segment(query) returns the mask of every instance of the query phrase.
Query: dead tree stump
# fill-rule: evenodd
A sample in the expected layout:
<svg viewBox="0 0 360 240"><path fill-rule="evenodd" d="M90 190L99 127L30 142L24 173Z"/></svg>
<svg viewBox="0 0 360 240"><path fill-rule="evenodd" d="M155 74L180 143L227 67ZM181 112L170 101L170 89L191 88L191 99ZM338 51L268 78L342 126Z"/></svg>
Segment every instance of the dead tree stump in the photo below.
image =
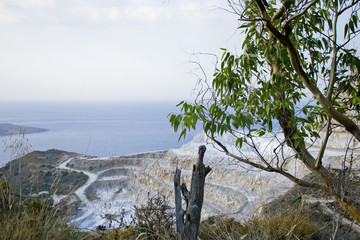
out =
<svg viewBox="0 0 360 240"><path fill-rule="evenodd" d="M180 186L181 172L177 167L174 177L175 204L176 214L176 223L178 238L180 240L196 240L198 235L199 228L201 216L201 211L203 203L205 178L207 174L211 171L211 167L206 167L203 163L204 154L207 148L203 145L199 147L199 154L197 162L193 166L190 191L189 192L184 182ZM186 204L186 211L183 210L182 205L181 192L183 196Z"/></svg>

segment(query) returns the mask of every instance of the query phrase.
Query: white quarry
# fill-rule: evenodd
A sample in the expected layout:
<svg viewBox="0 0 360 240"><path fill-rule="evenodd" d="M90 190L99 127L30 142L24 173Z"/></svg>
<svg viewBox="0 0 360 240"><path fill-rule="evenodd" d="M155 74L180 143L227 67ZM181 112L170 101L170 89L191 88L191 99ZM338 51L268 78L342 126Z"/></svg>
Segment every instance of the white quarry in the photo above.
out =
<svg viewBox="0 0 360 240"><path fill-rule="evenodd" d="M122 216L125 221L130 221L130 217L134 210L134 205L139 206L146 203L149 195L163 194L168 198L170 205L174 206L174 192L173 178L176 167L182 170L182 179L189 188L192 167L196 160L199 146L206 145L207 149L204 159L204 165L209 166L213 169L206 178L204 202L202 213L202 219L214 215L222 215L231 216L240 219L247 219L253 216L264 203L268 203L287 191L293 186L293 182L278 174L261 171L251 167L227 156L218 150L209 142L204 134L200 133L189 143L184 145L179 149L143 153L120 157L100 158L70 157L57 167L74 171L81 171L89 176L89 180L75 191L71 201L80 199L80 205L76 215L71 218L72 223L83 229L92 230L99 225L105 225L109 227L117 227ZM326 152L325 166L340 167L344 148ZM299 161L293 158L284 166L289 172L301 178L308 173ZM257 139L259 147L264 155L271 154L272 145L277 144L264 137ZM250 149L243 149L244 153L248 154L248 157L257 158ZM53 196L56 203L61 202L65 196ZM234 140L227 136L224 140L230 143ZM358 168L359 161L353 161ZM310 150L315 153L318 149L314 148ZM284 151L288 153L291 158L291 151ZM229 150L232 144L228 144Z"/></svg>

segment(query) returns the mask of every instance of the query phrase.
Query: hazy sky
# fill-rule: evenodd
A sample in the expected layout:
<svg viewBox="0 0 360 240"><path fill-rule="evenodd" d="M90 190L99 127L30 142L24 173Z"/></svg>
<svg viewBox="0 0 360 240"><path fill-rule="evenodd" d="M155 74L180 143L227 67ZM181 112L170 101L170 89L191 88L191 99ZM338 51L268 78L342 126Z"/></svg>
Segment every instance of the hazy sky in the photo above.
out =
<svg viewBox="0 0 360 240"><path fill-rule="evenodd" d="M39 101L77 100L82 101L93 100L97 101L138 100L174 100L189 99L197 78L187 73L195 66L189 63L190 57L189 52L210 52L220 54L219 48L224 47L234 50L237 43L240 47L239 34L236 30L238 17L218 8L227 6L225 0L81 0L0 0L0 74L1 88L0 101L16 100Z"/></svg>

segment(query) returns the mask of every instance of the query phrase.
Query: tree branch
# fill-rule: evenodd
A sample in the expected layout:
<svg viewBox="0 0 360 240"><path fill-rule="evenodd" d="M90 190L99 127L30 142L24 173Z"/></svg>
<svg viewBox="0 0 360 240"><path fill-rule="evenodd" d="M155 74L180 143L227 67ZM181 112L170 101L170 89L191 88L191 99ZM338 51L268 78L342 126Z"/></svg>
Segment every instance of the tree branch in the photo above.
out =
<svg viewBox="0 0 360 240"><path fill-rule="evenodd" d="M339 49L337 47L337 22L338 18L337 9L335 9L335 16L333 24L334 29L333 34L333 52L331 66L330 75L330 79L329 83L328 90L326 97L330 102L332 97L335 82L336 78L337 64L337 54Z"/></svg>
<svg viewBox="0 0 360 240"><path fill-rule="evenodd" d="M285 28L289 23L297 18L302 16L303 15L307 12L309 8L318 2L318 0L314 0L308 4L301 12L295 15L294 15L285 21L284 25L283 25L282 29L286 29Z"/></svg>
<svg viewBox="0 0 360 240"><path fill-rule="evenodd" d="M223 144L217 140L213 138L211 138L212 140L224 150L225 154L241 162L245 163L258 169L260 169L269 172L274 172L280 174L284 176L295 183L305 187L313 187L324 190L328 190L326 186L315 183L309 182L298 178L294 176L280 168L266 167L260 164L256 163L244 158L242 158L229 152Z"/></svg>
<svg viewBox="0 0 360 240"><path fill-rule="evenodd" d="M319 168L322 164L322 160L327 144L329 137L330 136L332 131L331 126L331 118L329 118L328 121L326 133L325 139L324 139L320 148L320 150L317 157L316 161L315 166L316 169L320 169Z"/></svg>
<svg viewBox="0 0 360 240"><path fill-rule="evenodd" d="M342 14L347 10L359 3L359 0L355 0L357 1L353 1L352 4L349 5L344 8L337 13L337 15L341 15ZM345 0L344 3L346 2Z"/></svg>
<svg viewBox="0 0 360 240"><path fill-rule="evenodd" d="M295 71L308 89L309 89L320 104L329 115L344 126L346 130L352 134L360 142L360 130L358 126L349 118L345 115L335 109L332 104L321 92L316 85L313 84L303 69L296 49L287 36L283 35L274 27L270 21L264 20L266 26L286 49L287 49L291 64ZM264 6L260 0L255 0L261 14L264 19L268 19L268 15Z"/></svg>

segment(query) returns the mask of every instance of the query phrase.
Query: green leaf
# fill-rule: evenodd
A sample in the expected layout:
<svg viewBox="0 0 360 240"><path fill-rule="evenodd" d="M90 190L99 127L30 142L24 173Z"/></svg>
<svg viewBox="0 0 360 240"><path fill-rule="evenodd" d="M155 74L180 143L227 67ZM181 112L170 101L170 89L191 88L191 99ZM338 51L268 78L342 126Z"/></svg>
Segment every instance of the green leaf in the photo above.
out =
<svg viewBox="0 0 360 240"><path fill-rule="evenodd" d="M269 115L270 115L271 105L271 103L267 103L266 106L266 114Z"/></svg>
<svg viewBox="0 0 360 240"><path fill-rule="evenodd" d="M204 128L204 132L208 132L208 131L211 127L212 123L211 125L211 122L206 122L204 125L203 130Z"/></svg>
<svg viewBox="0 0 360 240"><path fill-rule="evenodd" d="M183 129L178 139L179 142L183 136L185 140L186 134L187 129L185 129L187 128Z"/></svg>
<svg viewBox="0 0 360 240"><path fill-rule="evenodd" d="M349 21L348 25L352 32L353 34L355 31L355 29L353 21Z"/></svg>
<svg viewBox="0 0 360 240"><path fill-rule="evenodd" d="M348 31L349 25L347 24L345 24L344 31L344 38L346 38Z"/></svg>
<svg viewBox="0 0 360 240"><path fill-rule="evenodd" d="M178 107L183 104L184 104L184 101L182 101L175 106Z"/></svg>
<svg viewBox="0 0 360 240"><path fill-rule="evenodd" d="M294 147L297 148L300 146L300 140L295 140L294 143Z"/></svg>
<svg viewBox="0 0 360 240"><path fill-rule="evenodd" d="M237 138L236 142L236 146L239 146L237 147L242 148L243 143L244 139L240 137L241 138Z"/></svg>
<svg viewBox="0 0 360 240"><path fill-rule="evenodd" d="M211 124L211 128L210 131L212 137L216 132L216 126L214 123L212 126Z"/></svg>
<svg viewBox="0 0 360 240"><path fill-rule="evenodd" d="M261 130L257 130L256 132L259 137L263 137L261 136L265 135L265 131Z"/></svg>

